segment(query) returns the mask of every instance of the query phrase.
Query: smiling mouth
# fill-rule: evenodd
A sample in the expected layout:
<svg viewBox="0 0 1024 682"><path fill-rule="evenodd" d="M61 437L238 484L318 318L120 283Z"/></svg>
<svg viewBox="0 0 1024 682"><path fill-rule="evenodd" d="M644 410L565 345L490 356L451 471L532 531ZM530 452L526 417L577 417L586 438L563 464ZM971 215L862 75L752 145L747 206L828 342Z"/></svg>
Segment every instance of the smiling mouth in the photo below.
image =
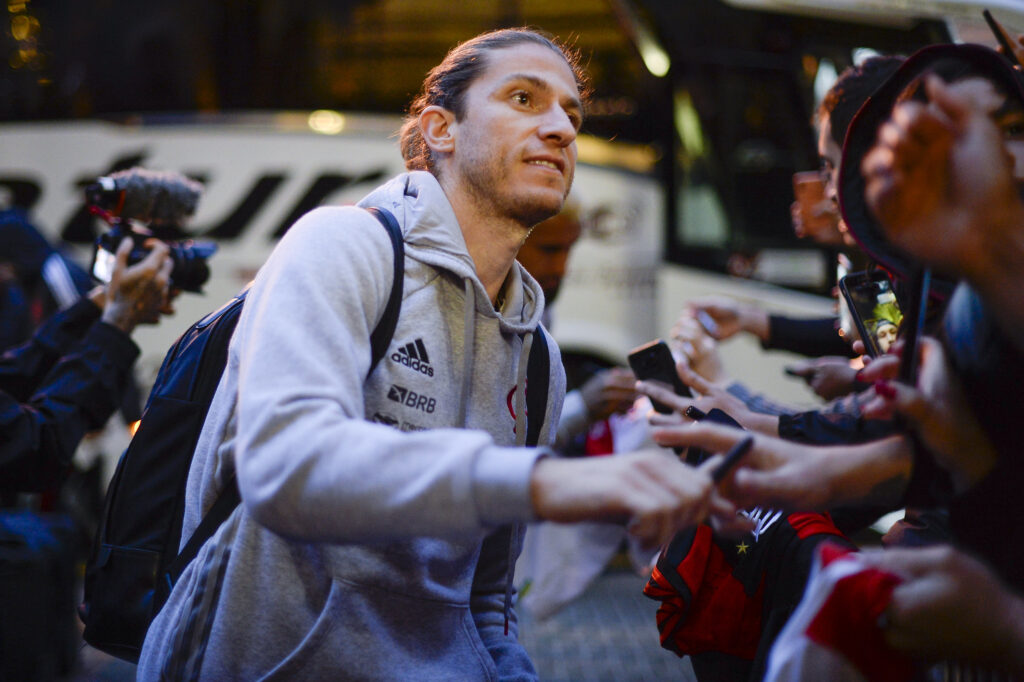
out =
<svg viewBox="0 0 1024 682"><path fill-rule="evenodd" d="M561 168L555 163L551 161L543 160L535 160L537 159L526 162L530 165L534 165L543 167L548 168L561 173Z"/></svg>

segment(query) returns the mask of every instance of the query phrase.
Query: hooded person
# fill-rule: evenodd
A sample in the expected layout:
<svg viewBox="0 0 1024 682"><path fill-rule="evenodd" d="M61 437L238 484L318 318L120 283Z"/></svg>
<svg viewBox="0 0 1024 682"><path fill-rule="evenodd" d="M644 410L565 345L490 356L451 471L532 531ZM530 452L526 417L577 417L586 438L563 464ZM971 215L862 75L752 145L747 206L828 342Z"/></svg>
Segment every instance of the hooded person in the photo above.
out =
<svg viewBox="0 0 1024 682"><path fill-rule="evenodd" d="M526 442L525 377L530 348L544 337L542 288L513 259L532 225L559 212L571 186L583 113L583 84L572 55L544 36L523 28L485 33L456 47L429 73L401 132L401 146L408 170L367 195L356 207L323 207L304 216L284 235L250 288L189 472L182 537L186 538L235 475L242 502L186 567L147 633L138 669L139 679L305 679L530 680L537 675L517 636L518 626L512 606L512 572L527 520L621 519L650 544L714 511L728 519L735 508L716 498L708 469L691 469L663 450L592 461L559 460L547 446L519 447ZM402 306L386 358L370 372L370 333L386 305L395 268L391 241L365 207L379 207L394 215L405 241ZM557 346L549 341L546 411L529 415L530 425L540 422L539 444L551 442L565 389ZM416 348L419 363L395 361L398 348Z"/></svg>

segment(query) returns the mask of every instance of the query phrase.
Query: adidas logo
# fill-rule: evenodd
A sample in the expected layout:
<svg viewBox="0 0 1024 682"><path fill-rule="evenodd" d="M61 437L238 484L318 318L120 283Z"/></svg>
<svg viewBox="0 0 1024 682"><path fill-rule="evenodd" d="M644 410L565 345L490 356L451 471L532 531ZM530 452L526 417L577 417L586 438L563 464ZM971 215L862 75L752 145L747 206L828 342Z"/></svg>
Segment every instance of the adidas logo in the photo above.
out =
<svg viewBox="0 0 1024 682"><path fill-rule="evenodd" d="M400 386L392 385L389 390L388 397L391 400L412 408L420 410L427 413L433 413L436 407L436 399L420 394Z"/></svg>
<svg viewBox="0 0 1024 682"><path fill-rule="evenodd" d="M405 345L396 350L390 357L392 361L402 364L430 377L433 377L434 371L429 362L428 354L422 339L418 338L416 340Z"/></svg>

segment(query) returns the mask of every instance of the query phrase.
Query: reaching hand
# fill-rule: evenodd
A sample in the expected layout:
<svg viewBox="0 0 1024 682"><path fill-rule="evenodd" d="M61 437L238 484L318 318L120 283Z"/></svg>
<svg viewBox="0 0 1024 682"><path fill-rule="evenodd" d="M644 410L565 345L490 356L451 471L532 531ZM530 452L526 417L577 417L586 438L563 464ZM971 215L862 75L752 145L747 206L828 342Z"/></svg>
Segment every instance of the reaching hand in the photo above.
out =
<svg viewBox="0 0 1024 682"><path fill-rule="evenodd" d="M997 454L993 445L975 418L958 379L949 364L942 346L933 338L921 337L917 388L894 381L899 371L900 358L896 355L879 357L861 372L863 380L876 382L874 398L863 407L863 415L873 418L889 418L896 412L906 419L939 464L951 474L957 492L963 492L981 479L995 466ZM902 353L903 344L897 344L896 350Z"/></svg>
<svg viewBox="0 0 1024 682"><path fill-rule="evenodd" d="M689 302L688 307L693 316L700 310L709 315L717 325L717 333L713 336L718 340L723 340L729 338L742 331L754 334L763 341L767 340L769 331L768 324L768 316L766 312L754 306L742 304L732 299L721 297L707 297L693 300Z"/></svg>
<svg viewBox="0 0 1024 682"><path fill-rule="evenodd" d="M720 458L710 460L698 468L690 467L668 452L661 450L649 450L610 457L580 458L573 459L543 458L536 463L531 480L531 497L536 515L541 519L565 523L593 520L626 522L630 532L647 546L654 547L668 542L678 531L702 522L711 514L729 520L736 516L736 508L717 494L709 473Z"/></svg>
<svg viewBox="0 0 1024 682"><path fill-rule="evenodd" d="M635 387L636 379L630 370L619 367L614 367L596 373L586 381L580 389L581 396L587 409L588 420L592 422L604 419L615 413L625 413L631 408L638 395Z"/></svg>
<svg viewBox="0 0 1024 682"><path fill-rule="evenodd" d="M912 458L910 448L902 438L892 438L856 446L817 447L804 445L756 434L753 447L734 474L722 486L723 494L742 508L761 506L794 511L823 510L846 503L895 504L899 500L909 478ZM655 429L653 435L655 442L666 447L697 447L715 453L725 452L750 433L721 425L700 422L691 425Z"/></svg>
<svg viewBox="0 0 1024 682"><path fill-rule="evenodd" d="M781 509L818 510L826 509L831 501L831 485L823 473L821 453L812 448L775 439L756 437L752 448L723 490L724 494L739 506L745 508L761 505ZM686 447L695 446L710 452L723 453L748 435L745 431L721 425L704 422L678 427L656 429L653 435L655 442L666 447Z"/></svg>
<svg viewBox="0 0 1024 682"><path fill-rule="evenodd" d="M928 548L877 550L862 553L862 559L875 568L904 577L904 582L896 587L882 621L885 639L895 649L930 660L956 660L1017 673L1024 671L1024 600L1005 586L991 570L979 561L948 546L936 546Z"/></svg>
<svg viewBox="0 0 1024 682"><path fill-rule="evenodd" d="M638 391L654 400L670 407L682 417L688 407L693 406L705 413L716 408L725 412L745 428L770 435L778 435L778 417L756 413L748 409L742 401L728 392L724 386L705 380L681 362L676 367L679 378L698 395L691 398L676 395L670 388L656 382L644 381L637 382L636 387ZM666 424L666 419L652 417L652 424ZM672 421L678 423L679 417L673 417Z"/></svg>
<svg viewBox="0 0 1024 682"><path fill-rule="evenodd" d="M131 239L124 239L118 248L110 282L107 286L103 309L102 320L130 334L136 325L141 323L148 324L156 323L161 315L173 312L169 283L173 262L169 256L169 246L158 240L149 240L146 245L152 250L143 260L129 267L127 263L132 246Z"/></svg>
<svg viewBox="0 0 1024 682"><path fill-rule="evenodd" d="M910 101L896 106L890 120L880 130L876 146L863 160L867 200L892 242L923 261L944 270L971 277L982 276L990 258L993 232L1019 231L1016 218L1022 209L1011 174L1012 160L1005 149L1003 137L987 112L993 103L973 100L951 91L937 76L929 76L925 82L930 105Z"/></svg>
<svg viewBox="0 0 1024 682"><path fill-rule="evenodd" d="M724 380L724 369L717 348L717 342L697 319L688 311L680 316L670 332L671 338L677 348L685 357L689 366L696 373L708 381L717 382Z"/></svg>
<svg viewBox="0 0 1024 682"><path fill-rule="evenodd" d="M847 395L857 389L857 370L850 367L848 359L839 357L822 357L798 362L787 367L787 372L804 380L816 394L825 400L831 400Z"/></svg>

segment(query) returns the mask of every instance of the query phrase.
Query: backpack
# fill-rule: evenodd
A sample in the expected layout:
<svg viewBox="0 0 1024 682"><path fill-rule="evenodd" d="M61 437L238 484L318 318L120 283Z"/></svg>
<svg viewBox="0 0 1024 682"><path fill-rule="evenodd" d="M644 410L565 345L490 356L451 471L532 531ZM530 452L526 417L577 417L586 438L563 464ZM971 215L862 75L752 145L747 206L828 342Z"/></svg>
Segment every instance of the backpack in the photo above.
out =
<svg viewBox="0 0 1024 682"><path fill-rule="evenodd" d="M148 626L165 601L179 575L240 501L236 482L231 480L179 553L187 477L194 452L212 399L226 365L228 347L249 287L232 300L190 327L169 350L159 370L139 428L119 462L107 491L102 517L86 569L83 602L78 611L85 626L82 638L95 648L126 660L137 662ZM370 211L388 231L394 251L394 276L391 293L382 318L371 335L371 373L390 345L400 311L404 273L404 247L401 229L388 211L371 207Z"/></svg>
<svg viewBox="0 0 1024 682"><path fill-rule="evenodd" d="M166 600L178 578L200 549L241 501L234 478L226 486L179 553L188 472L205 418L227 361L228 346L248 290L192 326L168 351L149 397L140 426L122 457L107 492L102 519L86 569L83 601L78 613L85 625L82 638L93 647L127 661L137 662L148 627ZM368 208L389 232L394 252L394 281L384 313L371 335L372 359L368 377L388 349L395 329L401 307L404 271L404 247L401 231L393 216L384 209ZM550 369L546 336L538 326L528 360L526 383L537 390L526 392L527 445L537 445L546 412ZM529 419L530 413L541 418Z"/></svg>

